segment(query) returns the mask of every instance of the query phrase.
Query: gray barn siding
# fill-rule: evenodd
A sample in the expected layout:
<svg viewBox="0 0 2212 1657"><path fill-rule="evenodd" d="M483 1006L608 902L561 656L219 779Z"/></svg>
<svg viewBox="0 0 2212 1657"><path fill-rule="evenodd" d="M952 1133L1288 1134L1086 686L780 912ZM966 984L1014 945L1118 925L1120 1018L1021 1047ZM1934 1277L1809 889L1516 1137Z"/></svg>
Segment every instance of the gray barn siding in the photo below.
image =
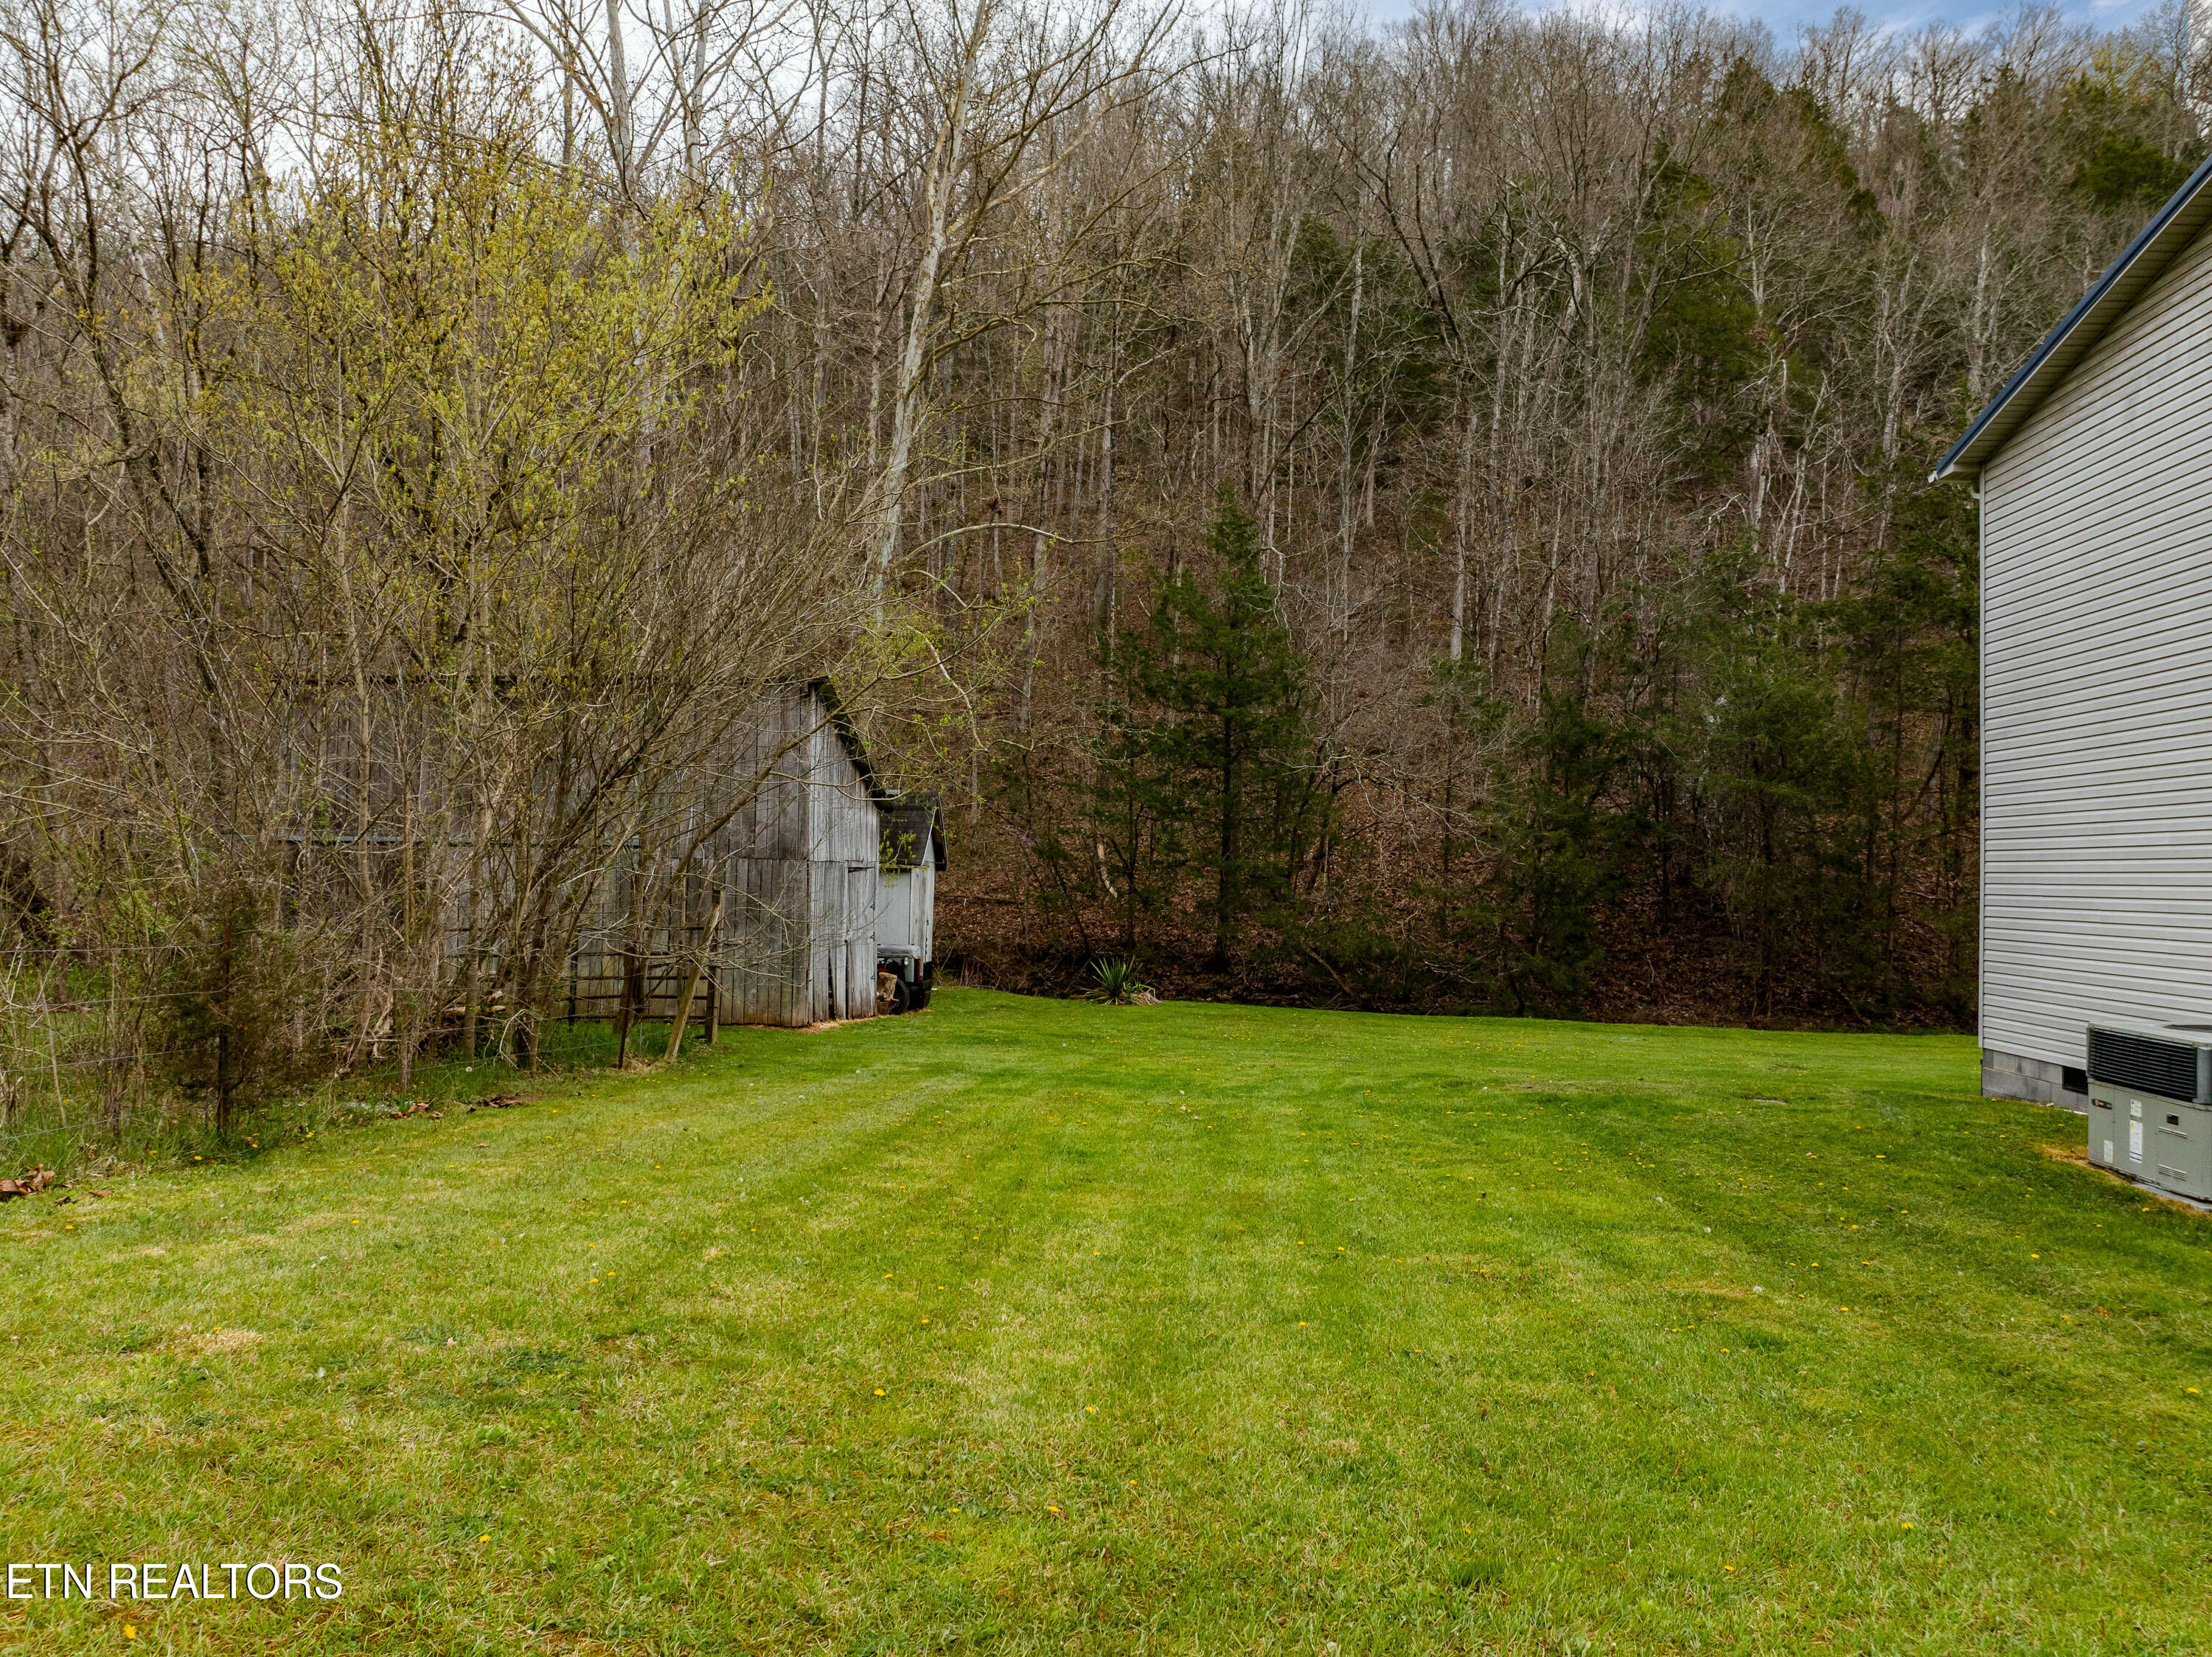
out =
<svg viewBox="0 0 2212 1657"><path fill-rule="evenodd" d="M1987 464L1981 476L1983 746L1980 1032L1989 1091L2057 1098L2057 1067L2081 1064L2083 1026L2096 1017L2212 1018L2212 235L2199 235Z"/></svg>
<svg viewBox="0 0 2212 1657"><path fill-rule="evenodd" d="M880 810L866 777L817 692L796 686L749 716L718 775L701 779L698 823L710 821L734 790L752 789L752 796L702 847L687 890L653 930L647 947L665 959L695 950L717 888L724 894L724 910L712 966L719 1023L793 1026L874 1015L875 905ZM579 1014L605 1017L614 1010L629 882L611 880L592 943L578 955L577 972L587 983L599 974L596 996L578 997ZM681 968L663 966L648 985L647 1019L672 1016Z"/></svg>
<svg viewBox="0 0 2212 1657"><path fill-rule="evenodd" d="M724 933L718 947L719 1016L723 1022L800 1026L820 1017L806 991L811 968L813 881L809 851L817 726L825 712L813 695L796 689L744 721L745 740L733 754L722 783L725 789L757 786L751 799L714 838L709 855L726 886Z"/></svg>
<svg viewBox="0 0 2212 1657"><path fill-rule="evenodd" d="M808 802L811 814L809 861L811 870L814 959L811 980L817 1017L823 1020L873 1015L876 958L873 893L880 838L880 813L875 799L844 741L833 728L823 728L814 733Z"/></svg>
<svg viewBox="0 0 2212 1657"><path fill-rule="evenodd" d="M731 858L723 867L726 889L724 930L718 953L719 1015L721 1022L800 1026L813 1021L813 1009L805 995L809 959L807 930L803 919L810 913L810 867L803 859L781 860L743 856Z"/></svg>

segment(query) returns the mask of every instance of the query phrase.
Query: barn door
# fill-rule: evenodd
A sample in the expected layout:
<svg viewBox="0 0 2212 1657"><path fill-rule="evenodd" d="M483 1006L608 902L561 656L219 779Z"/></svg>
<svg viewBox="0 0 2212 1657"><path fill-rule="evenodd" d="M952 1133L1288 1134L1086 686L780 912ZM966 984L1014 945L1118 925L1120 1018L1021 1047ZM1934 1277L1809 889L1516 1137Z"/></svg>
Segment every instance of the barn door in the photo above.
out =
<svg viewBox="0 0 2212 1657"><path fill-rule="evenodd" d="M875 1013L876 915L878 881L877 868L870 864L849 865L846 875L846 894L848 984L851 1003L850 1017L868 1017Z"/></svg>

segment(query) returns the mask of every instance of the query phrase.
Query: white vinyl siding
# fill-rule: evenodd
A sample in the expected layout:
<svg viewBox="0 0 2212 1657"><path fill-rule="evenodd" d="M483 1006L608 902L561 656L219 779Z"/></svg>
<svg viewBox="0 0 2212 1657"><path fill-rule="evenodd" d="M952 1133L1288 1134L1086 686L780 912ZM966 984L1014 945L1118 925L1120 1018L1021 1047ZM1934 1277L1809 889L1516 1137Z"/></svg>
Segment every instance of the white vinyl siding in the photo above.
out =
<svg viewBox="0 0 2212 1657"><path fill-rule="evenodd" d="M1980 1029L1984 1049L2059 1064L2082 1064L2084 1025L2100 1016L2212 1019L2212 235L2201 235L2111 329L1987 465L1981 476L1983 759Z"/></svg>

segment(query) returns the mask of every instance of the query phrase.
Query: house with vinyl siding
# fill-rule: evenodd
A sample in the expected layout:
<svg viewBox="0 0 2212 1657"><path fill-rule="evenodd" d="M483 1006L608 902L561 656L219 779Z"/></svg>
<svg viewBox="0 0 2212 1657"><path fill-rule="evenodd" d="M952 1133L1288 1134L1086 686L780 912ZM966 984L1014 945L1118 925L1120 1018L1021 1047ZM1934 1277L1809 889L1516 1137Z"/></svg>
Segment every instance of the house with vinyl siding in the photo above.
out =
<svg viewBox="0 0 2212 1657"><path fill-rule="evenodd" d="M2199 168L2049 335L1943 459L1934 477L1971 481L1979 502L1982 729L1979 1030L1984 1093L2086 1108L2085 1029L2092 1021L2212 1021L2212 161Z"/></svg>

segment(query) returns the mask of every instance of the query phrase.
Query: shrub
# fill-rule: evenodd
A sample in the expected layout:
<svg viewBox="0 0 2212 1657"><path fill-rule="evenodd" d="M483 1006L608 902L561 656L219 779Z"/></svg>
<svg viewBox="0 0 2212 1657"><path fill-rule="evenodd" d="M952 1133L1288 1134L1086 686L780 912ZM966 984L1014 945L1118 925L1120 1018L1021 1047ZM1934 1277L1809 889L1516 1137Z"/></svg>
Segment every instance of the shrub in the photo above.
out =
<svg viewBox="0 0 2212 1657"><path fill-rule="evenodd" d="M1149 994L1149 987L1141 981L1136 962L1132 959L1102 958L1092 961L1091 971L1095 984L1085 992L1085 999L1109 1005L1127 1005Z"/></svg>

